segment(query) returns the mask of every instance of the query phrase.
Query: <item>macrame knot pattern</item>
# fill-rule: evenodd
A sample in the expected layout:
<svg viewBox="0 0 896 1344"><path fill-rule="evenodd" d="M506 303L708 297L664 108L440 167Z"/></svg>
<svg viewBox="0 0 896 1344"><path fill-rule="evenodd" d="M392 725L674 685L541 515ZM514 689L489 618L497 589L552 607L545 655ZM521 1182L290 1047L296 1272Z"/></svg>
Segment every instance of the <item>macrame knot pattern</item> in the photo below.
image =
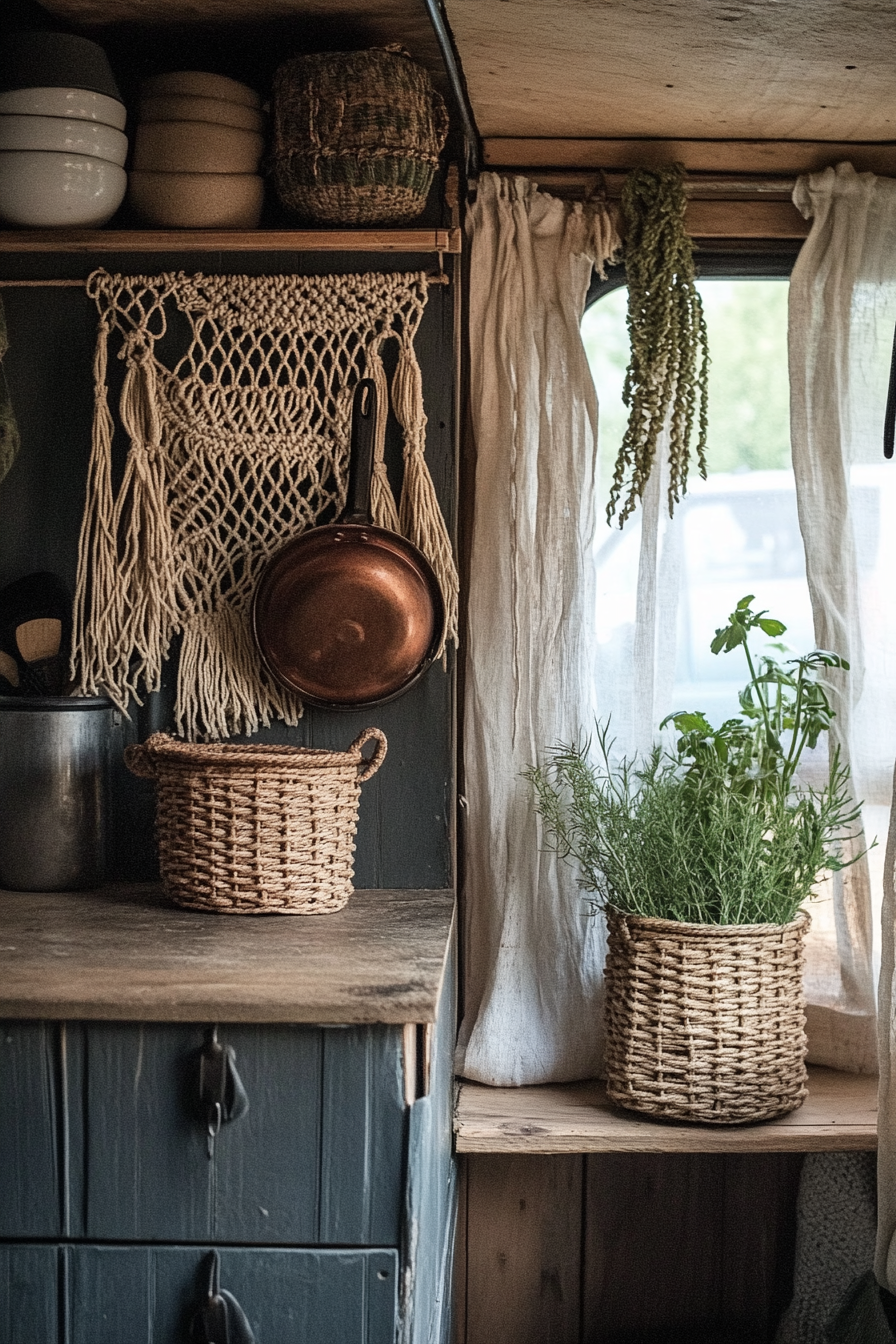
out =
<svg viewBox="0 0 896 1344"><path fill-rule="evenodd" d="M181 640L175 715L177 734L192 740L251 733L276 718L295 724L302 704L269 677L254 649L248 621L252 593L264 562L289 539L342 507L346 489L352 394L360 378L373 377L380 394L372 498L374 524L406 534L429 558L443 591L447 610L446 639L456 640L458 582L451 545L424 456L426 422L420 372L413 344L429 292L424 272L321 276L113 275L99 269L87 283L98 309L93 442L80 544L72 667L79 694L107 693L124 711L130 698L157 689L175 636ZM404 436L405 471L400 505L393 495L383 459L389 394L382 349L389 339L399 347L390 401ZM125 371L118 412L130 445L120 486L113 488L112 450L115 425L108 401L108 351L116 336ZM168 316L175 309L189 325L188 349L174 361L166 356L174 338Z"/></svg>

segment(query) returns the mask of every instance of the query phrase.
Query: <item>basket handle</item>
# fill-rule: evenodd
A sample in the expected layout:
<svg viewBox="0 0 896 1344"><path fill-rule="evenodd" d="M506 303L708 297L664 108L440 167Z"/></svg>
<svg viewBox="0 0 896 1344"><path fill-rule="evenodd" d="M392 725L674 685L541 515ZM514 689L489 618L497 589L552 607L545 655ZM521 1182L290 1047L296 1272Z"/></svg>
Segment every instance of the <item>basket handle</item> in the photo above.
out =
<svg viewBox="0 0 896 1344"><path fill-rule="evenodd" d="M360 751L368 741L375 740L377 745L372 756L368 758L361 758L358 776L358 782L363 783L374 775L382 764L387 752L387 739L382 731L373 727L364 730L349 747L349 752Z"/></svg>
<svg viewBox="0 0 896 1344"><path fill-rule="evenodd" d="M142 744L131 744L125 748L124 755L125 764L132 773L142 778L156 778L156 773L150 754Z"/></svg>
<svg viewBox="0 0 896 1344"><path fill-rule="evenodd" d="M170 741L169 735L161 733L152 734L144 743L132 744L126 747L124 753L124 761L133 774L145 778L157 778L157 771L154 758L154 748Z"/></svg>

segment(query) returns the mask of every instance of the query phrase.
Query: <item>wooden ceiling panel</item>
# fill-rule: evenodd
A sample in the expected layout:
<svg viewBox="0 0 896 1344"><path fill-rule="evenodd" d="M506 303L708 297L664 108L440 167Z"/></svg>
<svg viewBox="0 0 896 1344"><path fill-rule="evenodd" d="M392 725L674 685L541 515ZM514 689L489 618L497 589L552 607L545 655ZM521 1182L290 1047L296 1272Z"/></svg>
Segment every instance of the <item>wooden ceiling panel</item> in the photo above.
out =
<svg viewBox="0 0 896 1344"><path fill-rule="evenodd" d="M447 15L457 44L479 130L484 137L652 137L726 139L889 140L896 138L893 72L896 67L896 3L892 0L629 0L446 0Z"/></svg>

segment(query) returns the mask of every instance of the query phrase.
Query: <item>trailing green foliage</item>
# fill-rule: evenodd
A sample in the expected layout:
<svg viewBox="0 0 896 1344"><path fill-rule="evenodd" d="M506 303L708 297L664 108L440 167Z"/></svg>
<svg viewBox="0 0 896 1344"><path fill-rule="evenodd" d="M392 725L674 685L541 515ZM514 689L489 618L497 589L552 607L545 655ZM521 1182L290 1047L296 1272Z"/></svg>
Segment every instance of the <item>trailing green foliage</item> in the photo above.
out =
<svg viewBox="0 0 896 1344"><path fill-rule="evenodd" d="M642 497L654 463L658 439L668 416L670 431L670 475L668 496L670 514L686 489L690 448L695 422L698 429L696 452L701 475L706 476L707 394L709 363L706 327L700 297L696 289L692 242L684 226L686 204L684 167L679 164L658 170L636 169L626 177L621 198L626 235L625 258L629 300L628 317L630 356L622 397L630 412L628 424L617 458L607 512L609 523L618 509L620 527ZM619 509L623 491L627 497Z"/></svg>
<svg viewBox="0 0 896 1344"><path fill-rule="evenodd" d="M717 631L711 647L716 654L743 647L751 678L740 697L742 714L714 730L703 714L682 712L668 717L680 733L674 755L656 745L645 761L613 760L608 724L597 727L597 755L592 757L591 744L560 746L551 752L549 765L528 770L550 845L579 864L585 889L596 893L599 905L609 904L626 913L698 923L723 924L790 923L822 874L854 861L843 857L842 842L857 835L860 809L851 795L848 773L835 748L830 752L828 778L821 790L797 783L797 770L804 748L815 746L835 715L818 675L822 668L849 669L837 654L820 651L781 664L770 656L754 661L748 635L757 628L773 638L785 632L782 623L751 609L752 596L741 599L727 626Z"/></svg>

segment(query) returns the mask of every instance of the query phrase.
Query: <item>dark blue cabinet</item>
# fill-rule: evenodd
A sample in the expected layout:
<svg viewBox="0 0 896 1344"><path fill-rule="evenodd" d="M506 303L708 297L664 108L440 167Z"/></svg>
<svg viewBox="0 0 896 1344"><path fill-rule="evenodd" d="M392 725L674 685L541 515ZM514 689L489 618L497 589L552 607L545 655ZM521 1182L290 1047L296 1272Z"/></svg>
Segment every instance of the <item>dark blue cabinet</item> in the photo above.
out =
<svg viewBox="0 0 896 1344"><path fill-rule="evenodd" d="M220 1284L233 1294L245 1312L258 1344L393 1344L396 1328L398 1257L396 1250L262 1249L226 1248L220 1249ZM208 1284L209 1248L176 1246L79 1246L67 1246L62 1254L67 1344L189 1344L191 1323Z"/></svg>
<svg viewBox="0 0 896 1344"><path fill-rule="evenodd" d="M0 1344L190 1344L190 1324L206 1288L212 1247L220 1257L221 1282L241 1303L259 1344L446 1344L455 1198L452 1141L453 960L449 958L436 1023L416 1026L218 1025L220 1044L230 1047L250 1106L244 1115L221 1128L210 1156L198 1097L198 1057L209 1028L199 1024L116 1022L47 1023L8 1021L0 1037ZM417 1041L417 1070L408 1057L408 1038Z"/></svg>
<svg viewBox="0 0 896 1344"><path fill-rule="evenodd" d="M54 1245L0 1245L0 1339L5 1344L55 1344L59 1337L59 1252Z"/></svg>
<svg viewBox="0 0 896 1344"><path fill-rule="evenodd" d="M84 1221L72 1231L89 1239L398 1245L400 1232L406 1123L399 1027L221 1026L220 1043L231 1048L250 1104L245 1115L221 1128L208 1157L206 1128L196 1106L202 1028L184 1025L89 1022L78 1029L81 1066L70 1070L70 1091L83 1097L83 1169L73 1166L73 1179L81 1183L75 1203Z"/></svg>
<svg viewBox="0 0 896 1344"><path fill-rule="evenodd" d="M53 1023L18 1021L0 1022L0 1238L25 1237L57 1237L62 1234L64 1182L60 1168L64 1134L60 1112L62 1063L58 1031Z"/></svg>

